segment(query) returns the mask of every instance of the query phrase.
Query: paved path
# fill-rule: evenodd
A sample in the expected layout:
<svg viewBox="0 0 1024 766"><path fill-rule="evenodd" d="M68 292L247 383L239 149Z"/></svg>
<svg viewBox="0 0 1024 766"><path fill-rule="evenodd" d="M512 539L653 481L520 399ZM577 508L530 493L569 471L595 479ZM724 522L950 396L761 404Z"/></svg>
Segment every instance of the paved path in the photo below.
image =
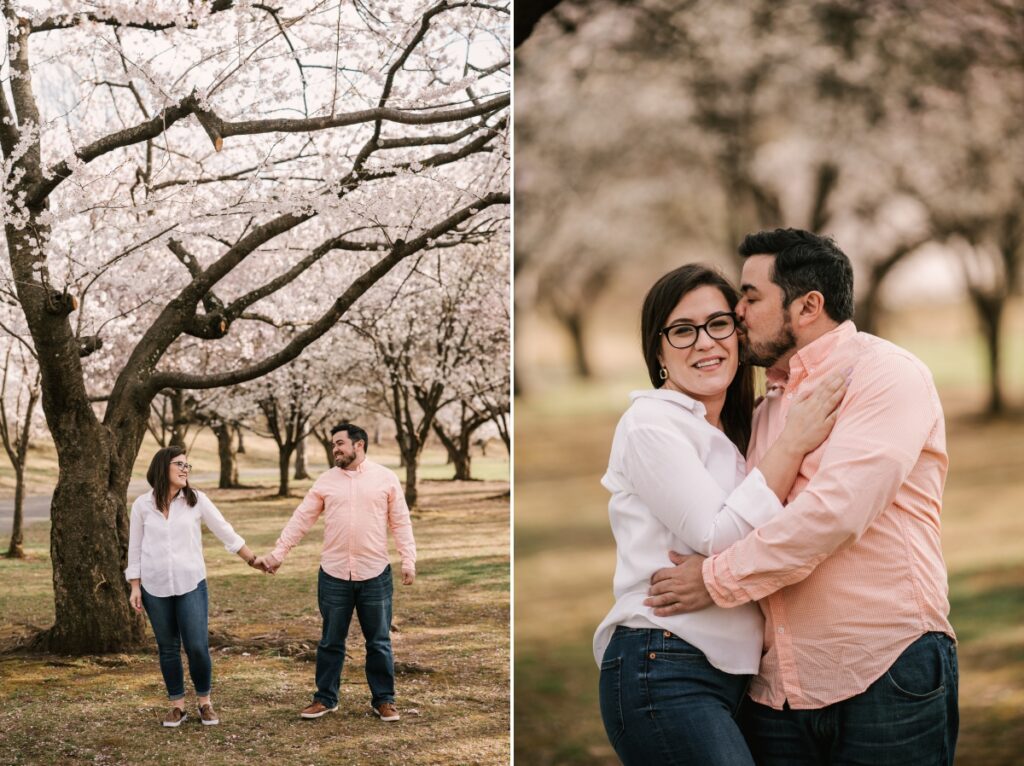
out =
<svg viewBox="0 0 1024 766"><path fill-rule="evenodd" d="M23 521L24 525L37 521L49 519L52 493L43 495L32 495L25 499ZM0 499L0 543L5 545L4 541L11 533L13 521L13 498ZM276 481L278 474L278 468L259 468L247 470L241 479L243 483L264 479L271 477ZM219 477L218 473L198 473L192 479L197 488L215 487ZM146 491L150 487L144 479L132 479L127 493L129 498L134 498Z"/></svg>

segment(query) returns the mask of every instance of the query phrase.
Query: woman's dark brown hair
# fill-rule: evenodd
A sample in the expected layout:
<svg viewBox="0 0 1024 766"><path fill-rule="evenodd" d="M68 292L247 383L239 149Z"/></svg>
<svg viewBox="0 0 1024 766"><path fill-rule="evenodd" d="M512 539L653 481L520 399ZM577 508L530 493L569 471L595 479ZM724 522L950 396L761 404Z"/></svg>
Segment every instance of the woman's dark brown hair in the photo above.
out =
<svg viewBox="0 0 1024 766"><path fill-rule="evenodd" d="M702 286L712 286L721 291L732 311L740 299L737 291L718 271L701 264L688 264L665 274L650 289L643 304L641 330L644 357L652 384L657 389L665 383L660 377L661 364L658 357L662 338L661 332L671 313L686 294ZM735 377L728 387L721 417L723 431L744 455L750 440L754 402L753 369L740 359Z"/></svg>
<svg viewBox="0 0 1024 766"><path fill-rule="evenodd" d="M170 491L170 483L168 477L171 462L176 458L186 454L185 449L179 446L174 445L158 450L153 457L146 475L147 481L153 489L154 497L157 508L163 513L168 513L168 495ZM193 508L198 501L197 493L188 484L186 479L186 486L181 490L188 505Z"/></svg>

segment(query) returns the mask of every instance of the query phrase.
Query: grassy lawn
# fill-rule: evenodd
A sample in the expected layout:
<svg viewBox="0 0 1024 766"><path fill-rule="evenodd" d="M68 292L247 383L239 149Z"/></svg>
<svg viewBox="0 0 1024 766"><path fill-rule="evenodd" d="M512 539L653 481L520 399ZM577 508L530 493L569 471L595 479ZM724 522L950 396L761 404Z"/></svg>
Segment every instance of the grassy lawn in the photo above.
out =
<svg viewBox="0 0 1024 766"><path fill-rule="evenodd" d="M515 571L515 752L517 764L618 764L604 734L597 699L598 670L591 653L592 632L612 604L611 579L614 568L614 543L607 522L607 494L598 482L606 466L613 431L631 388L645 386L636 375L598 384L556 387L516 403ZM1024 418L986 423L966 415L981 401L970 380L954 377L955 366L946 362L943 371L950 386L944 390L951 468L944 497L943 544L950 575L952 622L959 635L961 728L957 764L1018 765L1024 748L1024 542L1024 449ZM1019 398L1021 377L1007 376L1016 383L1007 389Z"/></svg>
<svg viewBox="0 0 1024 766"><path fill-rule="evenodd" d="M478 457L474 467L492 480L456 483L429 479L450 475L442 455L431 453L413 520L419 556L417 583L404 588L396 578L393 641L401 722L384 725L372 714L363 670L364 648L356 619L350 630L339 711L316 721L301 721L296 713L311 700L320 619L316 604L316 577L323 526L317 524L273 578L249 569L208 534L205 549L210 595L210 620L214 662L214 695L222 725L205 728L192 719L177 730L158 726L167 706L154 647L141 654L77 657L0 654L0 764L239 764L244 762L398 764L495 764L509 760L509 553L508 460ZM53 620L52 587L47 522L26 527L27 561L0 560L0 647ZM260 475L263 488L209 492L226 516L256 552L268 551L310 481L295 482L291 499L274 498L275 480L265 475L276 459L271 445L253 440L242 465L242 477ZM216 471L215 451L200 438L190 457L198 471ZM396 456L371 450L373 458L397 468Z"/></svg>

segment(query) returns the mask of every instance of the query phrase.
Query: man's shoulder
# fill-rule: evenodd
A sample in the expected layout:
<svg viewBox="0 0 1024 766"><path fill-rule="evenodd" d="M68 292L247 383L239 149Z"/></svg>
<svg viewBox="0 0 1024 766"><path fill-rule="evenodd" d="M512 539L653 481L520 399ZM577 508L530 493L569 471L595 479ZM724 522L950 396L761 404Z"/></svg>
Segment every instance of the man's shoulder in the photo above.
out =
<svg viewBox="0 0 1024 766"><path fill-rule="evenodd" d="M853 336L852 341L856 348L858 358L869 358L877 361L898 359L905 360L907 368L912 367L925 374L930 380L931 374L926 364L910 351L888 340L869 333L859 331Z"/></svg>
<svg viewBox="0 0 1024 766"><path fill-rule="evenodd" d="M340 476L341 469L336 467L332 467L317 476L310 490L323 486L324 484L329 483Z"/></svg>
<svg viewBox="0 0 1024 766"><path fill-rule="evenodd" d="M364 457L363 465L368 473L399 482L397 474L391 469L381 464Z"/></svg>

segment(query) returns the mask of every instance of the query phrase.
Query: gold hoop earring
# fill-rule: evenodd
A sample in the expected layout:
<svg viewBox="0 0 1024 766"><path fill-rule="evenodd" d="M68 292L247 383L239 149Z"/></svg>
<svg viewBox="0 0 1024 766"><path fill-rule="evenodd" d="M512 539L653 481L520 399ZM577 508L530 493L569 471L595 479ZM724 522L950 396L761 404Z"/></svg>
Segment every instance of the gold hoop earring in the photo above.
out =
<svg viewBox="0 0 1024 766"><path fill-rule="evenodd" d="M667 380L668 376L668 372L666 367L662 366L659 372L659 376L662 381Z"/></svg>

